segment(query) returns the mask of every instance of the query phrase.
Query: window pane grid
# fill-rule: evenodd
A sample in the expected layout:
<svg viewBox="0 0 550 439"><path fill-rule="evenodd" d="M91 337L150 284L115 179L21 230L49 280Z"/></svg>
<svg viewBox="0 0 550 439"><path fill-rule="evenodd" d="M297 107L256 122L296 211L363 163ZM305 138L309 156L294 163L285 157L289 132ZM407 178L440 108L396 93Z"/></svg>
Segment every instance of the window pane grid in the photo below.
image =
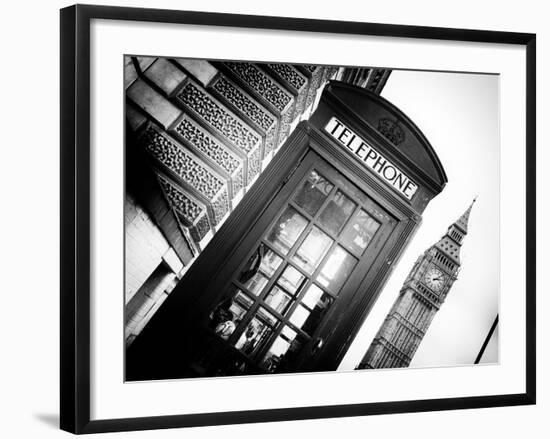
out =
<svg viewBox="0 0 550 439"><path fill-rule="evenodd" d="M340 228L339 232L335 234L335 233L324 225L319 219L322 213L330 203L333 195L337 192L342 192L347 198L352 199L342 189L342 188L335 185L332 192L327 198L315 216L311 216L298 205L291 200L288 204L302 215L303 215L310 221L308 226L314 225L335 240L339 238L347 228L349 223L357 216L358 211L365 210L363 206L357 203L357 200L353 200L355 205L353 209L345 221ZM347 250L354 251L346 244L342 244Z"/></svg>
<svg viewBox="0 0 550 439"><path fill-rule="evenodd" d="M358 205L339 188L329 198L329 202L321 212L319 218L319 224L323 226L328 230L334 234L334 236L338 236Z"/></svg>
<svg viewBox="0 0 550 439"><path fill-rule="evenodd" d="M264 246L265 250L271 252L277 257L281 259L281 261L273 273L268 279L268 281L263 287L260 294L255 294L247 285L240 282L238 278L234 280L234 284L244 291L245 291L256 300L257 298L261 298L265 297L272 287L276 280L281 274L287 265L286 258L279 253L272 244L266 240L262 240L259 244L259 246ZM259 272L262 272L261 268Z"/></svg>
<svg viewBox="0 0 550 439"><path fill-rule="evenodd" d="M341 236L342 244L354 254L360 257L369 245L374 239L381 225L380 221L376 219L368 212L364 209L358 209L352 216L349 222L343 229Z"/></svg>
<svg viewBox="0 0 550 439"><path fill-rule="evenodd" d="M238 323L238 327L227 341L242 353L252 359L258 359L264 368L266 359L270 354L275 360L292 340L283 331L294 333L292 338L307 343L315 333L338 297L340 291L370 243L374 239L382 224L379 212L370 213L376 206L364 193L357 197L357 188L348 188L344 179L325 178L323 173L311 167L294 193L285 204L256 247L262 246L265 252L270 252L270 272L266 273L262 267L243 283L236 275L232 283L252 304L235 299L235 303L244 307L245 315ZM368 237L366 245L361 249L362 242L354 234L355 244L351 244L350 231L361 214L365 214L378 224L376 229L373 225L364 236ZM342 253L351 262L341 266L347 269L337 282L331 285L331 280L337 270L326 270L325 266L330 259L342 260ZM295 288L294 292L289 288L290 284L280 281L287 270L293 270L304 277ZM260 316L261 309L275 319L268 321ZM324 282L320 274L325 268ZM273 261L280 260L275 268ZM331 272L327 282L327 271Z"/></svg>

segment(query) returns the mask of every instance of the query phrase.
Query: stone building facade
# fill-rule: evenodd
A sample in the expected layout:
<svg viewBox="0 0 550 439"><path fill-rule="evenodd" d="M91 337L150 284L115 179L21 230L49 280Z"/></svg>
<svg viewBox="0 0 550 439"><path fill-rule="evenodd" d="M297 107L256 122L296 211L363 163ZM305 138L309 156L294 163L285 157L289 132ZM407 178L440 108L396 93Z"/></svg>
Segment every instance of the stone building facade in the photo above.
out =
<svg viewBox="0 0 550 439"><path fill-rule="evenodd" d="M126 252L125 264L126 344L131 344L248 190L301 120L309 118L327 81L335 78L380 93L390 74L390 70L362 68L341 68L330 66L248 63L127 56L125 60L126 128L126 196L125 202Z"/></svg>

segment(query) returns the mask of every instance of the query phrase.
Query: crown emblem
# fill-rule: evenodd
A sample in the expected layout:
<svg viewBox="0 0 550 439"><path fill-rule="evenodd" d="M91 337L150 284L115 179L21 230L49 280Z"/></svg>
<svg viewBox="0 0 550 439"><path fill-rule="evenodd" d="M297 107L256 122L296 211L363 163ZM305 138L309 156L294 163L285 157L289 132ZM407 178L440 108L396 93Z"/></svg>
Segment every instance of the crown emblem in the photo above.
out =
<svg viewBox="0 0 550 439"><path fill-rule="evenodd" d="M392 143L395 145L397 145L403 142L405 138L405 134L402 128L398 124L398 120L392 120L388 118L380 118L378 125L378 131Z"/></svg>

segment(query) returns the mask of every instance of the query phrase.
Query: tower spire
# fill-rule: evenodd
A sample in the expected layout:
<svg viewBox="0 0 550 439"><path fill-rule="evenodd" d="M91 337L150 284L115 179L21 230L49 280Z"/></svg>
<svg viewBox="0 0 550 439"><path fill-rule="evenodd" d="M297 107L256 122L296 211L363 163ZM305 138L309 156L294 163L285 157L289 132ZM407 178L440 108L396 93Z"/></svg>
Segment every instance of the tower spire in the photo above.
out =
<svg viewBox="0 0 550 439"><path fill-rule="evenodd" d="M465 233L467 233L468 229L468 223L470 214L473 206L477 199L477 195L476 195L470 205L467 209L462 215L455 223L457 227L461 228L464 232Z"/></svg>
<svg viewBox="0 0 550 439"><path fill-rule="evenodd" d="M477 196L462 215L453 223L449 226L447 232L434 246L436 248L449 257L455 263L460 264L460 250L462 242L468 231L468 222L472 208L477 198Z"/></svg>

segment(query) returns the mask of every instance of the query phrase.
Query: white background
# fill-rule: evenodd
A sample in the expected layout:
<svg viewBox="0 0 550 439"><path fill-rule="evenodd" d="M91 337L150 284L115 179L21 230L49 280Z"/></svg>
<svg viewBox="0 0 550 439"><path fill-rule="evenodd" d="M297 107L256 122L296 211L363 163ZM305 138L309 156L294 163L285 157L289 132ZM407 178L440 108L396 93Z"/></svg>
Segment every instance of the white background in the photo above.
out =
<svg viewBox="0 0 550 439"><path fill-rule="evenodd" d="M516 262L524 259L525 236L516 232L524 228L524 154L517 152L524 143L524 114L525 50L512 45L496 48L490 45L347 36L320 35L308 33L234 29L224 29L222 42L219 28L157 25L98 20L91 27L91 129L92 197L91 370L91 418L98 419L290 407L517 393L524 390L524 267ZM502 222L501 271L501 325L502 339L499 365L479 367L456 367L260 376L124 384L122 372L123 337L114 336L122 326L123 256L122 238L123 196L122 152L123 138L122 74L121 61L124 53L169 54L176 56L265 60L266 54L275 61L330 62L337 65L366 64L389 67L499 72L501 125L501 167L517 179L500 180L500 194L496 193L495 172L488 173L489 183L471 176L481 198L477 210L482 212L493 202L495 211L500 201ZM425 99L443 75L455 79L438 94L449 95L449 89L460 89L463 96L459 99L454 94L445 105L449 107L440 126L454 132L457 126L466 133L453 135L454 147L431 130L427 133L436 143L440 159L450 157L459 169L446 166L450 181L448 188L426 210L425 223L403 256L403 264L410 265L407 257L424 250L436 238L426 231L433 228L438 234L449 225L444 218L464 194L455 192L457 175L464 181L465 170L481 174L483 170L469 164L460 166L458 150L475 157L488 168L497 166L495 133L496 97L491 98L493 106L476 118L489 127L475 126L463 115L453 120L454 112L476 114L482 107L482 93L457 84L458 74L431 74L435 78L423 87L420 79L398 94L400 105L413 95L411 87L426 89ZM485 268L496 267L495 242L488 238L497 230L485 231L489 253L476 246ZM472 327L478 326L475 311L451 318L443 313L456 308L451 303L440 312L449 323L458 317ZM389 291L382 297L391 301L400 285L399 272L407 269L400 264L388 283ZM433 107L422 114L407 108L407 112L427 126L426 116L437 122L436 99L432 98ZM377 316L383 318L388 310L377 303L365 325L372 328ZM370 341L359 337L349 349L363 354ZM457 333L463 333L466 341L468 330L450 325L449 345ZM461 109L456 101L469 94L475 102ZM464 305L468 302L456 285L452 296ZM496 214L479 215L497 229ZM464 263L459 284L473 275ZM479 137L473 143L466 131L473 131ZM474 293L482 285L479 281L469 289ZM493 160L482 159L486 152L493 153ZM491 133L492 142L483 141L487 131ZM448 204L438 213L436 209L446 199ZM478 277L491 281L487 273L477 273ZM473 188L464 182L463 186L472 196ZM200 41L184 47L181 41ZM475 241L475 226L469 239ZM470 307L480 307L476 300ZM222 399L216 395L232 395Z"/></svg>
<svg viewBox="0 0 550 439"><path fill-rule="evenodd" d="M58 8L67 4L62 2L22 2L16 10L4 9L2 16L3 65L1 71L3 124L2 197L2 287L4 312L0 321L2 360L0 368L2 412L0 430L5 437L59 437L65 434L56 429L58 406L58 205ZM217 2L204 0L189 2L116 2L121 5L160 7L242 13L254 13L411 24L538 32L538 54L539 192L539 274L545 269L542 250L548 242L543 234L544 192L542 169L548 164L541 149L545 140L543 126L549 91L542 80L547 73L547 60L544 56L550 34L546 23L548 15L537 2L523 1L519 11L517 3L509 7L499 2L462 1L453 6L432 2L410 2L395 0L390 7L379 2L371 4L347 1L315 3L315 10L294 1L282 1L261 5L245 1ZM539 402L537 406L325 420L208 428L119 434L137 437L223 437L272 437L310 434L319 437L383 434L387 437L440 437L443 433L447 438L471 436L516 437L531 433L541 438L548 429L543 416L550 406L547 380L539 373ZM543 370L547 352L541 350L549 331L541 318L548 307L542 298L544 286L539 276L538 325L539 371Z"/></svg>

